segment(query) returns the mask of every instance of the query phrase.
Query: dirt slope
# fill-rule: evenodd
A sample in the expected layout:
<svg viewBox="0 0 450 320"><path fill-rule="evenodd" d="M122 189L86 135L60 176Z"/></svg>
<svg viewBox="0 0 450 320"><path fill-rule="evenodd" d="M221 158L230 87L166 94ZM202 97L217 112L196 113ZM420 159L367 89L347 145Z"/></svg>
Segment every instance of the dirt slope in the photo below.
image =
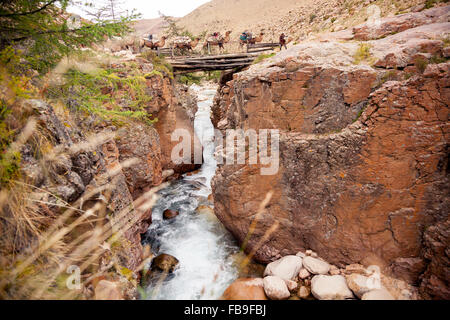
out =
<svg viewBox="0 0 450 320"><path fill-rule="evenodd" d="M404 0L400 1L382 0L276 0L213 0L195 10L179 20L178 24L195 34L205 32L233 30L232 36L236 38L241 31L248 30L258 33L262 30L266 33L265 40L277 39L280 32L284 32L300 40L313 33L328 31L338 31L362 23L367 20L379 16L384 17L406 12L412 8L416 10L420 9L419 5L423 6L426 0Z"/></svg>

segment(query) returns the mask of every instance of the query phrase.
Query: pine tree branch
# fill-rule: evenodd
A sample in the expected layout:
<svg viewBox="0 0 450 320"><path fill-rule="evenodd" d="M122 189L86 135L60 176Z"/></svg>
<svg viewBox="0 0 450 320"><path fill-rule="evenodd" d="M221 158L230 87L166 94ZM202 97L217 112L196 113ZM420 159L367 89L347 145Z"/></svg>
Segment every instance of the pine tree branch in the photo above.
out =
<svg viewBox="0 0 450 320"><path fill-rule="evenodd" d="M44 10L51 5L56 2L61 0L51 0L41 7L32 11L18 13L14 13L0 14L0 17L7 18L19 16L22 16L35 14Z"/></svg>

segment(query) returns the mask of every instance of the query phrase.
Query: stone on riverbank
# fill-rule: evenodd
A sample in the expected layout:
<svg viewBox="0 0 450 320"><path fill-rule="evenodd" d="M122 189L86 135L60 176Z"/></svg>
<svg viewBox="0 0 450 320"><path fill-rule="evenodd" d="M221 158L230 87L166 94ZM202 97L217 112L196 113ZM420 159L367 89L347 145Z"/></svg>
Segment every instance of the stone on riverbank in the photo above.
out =
<svg viewBox="0 0 450 320"><path fill-rule="evenodd" d="M322 300L339 300L350 299L354 297L347 285L344 277L340 275L331 276L323 275L314 276L311 282L311 291L315 298Z"/></svg>
<svg viewBox="0 0 450 320"><path fill-rule="evenodd" d="M299 272L302 267L302 260L299 256L286 256L278 260L268 264L264 272L264 276L276 276L281 278L285 280L294 280L297 276Z"/></svg>
<svg viewBox="0 0 450 320"><path fill-rule="evenodd" d="M374 289L378 289L373 287L373 281L369 278L365 276L358 274L350 274L352 275L346 277L347 284L348 286L358 298L360 298L366 293Z"/></svg>
<svg viewBox="0 0 450 320"><path fill-rule="evenodd" d="M263 286L263 278L242 278L235 281L226 289L221 298L221 300L267 300L266 294L265 294Z"/></svg>
<svg viewBox="0 0 450 320"><path fill-rule="evenodd" d="M290 297L290 293L287 286L285 282L282 278L275 276L266 276L263 281L264 287L264 291L268 298L272 300L284 300L289 298Z"/></svg>
<svg viewBox="0 0 450 320"><path fill-rule="evenodd" d="M163 219L165 220L169 220L174 218L178 216L180 212L168 209L163 212Z"/></svg>
<svg viewBox="0 0 450 320"><path fill-rule="evenodd" d="M395 300L393 296L384 288L380 289L378 289L370 291L364 294L361 299L364 300Z"/></svg>
<svg viewBox="0 0 450 320"><path fill-rule="evenodd" d="M310 273L317 274L326 274L328 273L330 269L330 265L326 262L322 260L308 256L304 260L303 258L303 263L305 267Z"/></svg>
<svg viewBox="0 0 450 320"><path fill-rule="evenodd" d="M166 254L159 254L152 262L152 270L158 270L164 272L170 273L174 271L179 262L176 258L170 255Z"/></svg>

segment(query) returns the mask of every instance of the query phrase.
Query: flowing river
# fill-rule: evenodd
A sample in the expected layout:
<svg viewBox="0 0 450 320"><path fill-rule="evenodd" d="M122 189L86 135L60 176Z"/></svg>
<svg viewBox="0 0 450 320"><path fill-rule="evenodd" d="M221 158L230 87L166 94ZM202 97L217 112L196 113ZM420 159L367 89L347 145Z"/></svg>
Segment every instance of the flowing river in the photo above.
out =
<svg viewBox="0 0 450 320"><path fill-rule="evenodd" d="M215 216L213 210L213 204L207 199L211 192L211 180L215 173L216 167L216 162L214 158L214 128L210 119L211 108L217 88L212 86L199 86L193 85L190 90L196 92L198 99L198 111L195 117L195 131L203 146L204 163L200 171L194 174L185 176L159 192L160 197L153 210L152 217L153 221L146 235L146 240L150 243L152 250L155 255L163 253L172 255L179 260L179 265L172 275L162 282L153 281L147 288L147 299L165 300L218 299L226 288L239 276L239 272L236 261L239 250L236 242ZM165 209L172 209L181 213L173 220L163 220L162 214Z"/></svg>

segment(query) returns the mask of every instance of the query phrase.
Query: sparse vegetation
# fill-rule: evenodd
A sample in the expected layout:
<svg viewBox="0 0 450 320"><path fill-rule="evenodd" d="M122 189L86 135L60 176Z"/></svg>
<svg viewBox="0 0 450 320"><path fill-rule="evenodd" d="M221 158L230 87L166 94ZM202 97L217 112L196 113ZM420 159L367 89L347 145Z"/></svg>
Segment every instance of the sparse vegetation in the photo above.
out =
<svg viewBox="0 0 450 320"><path fill-rule="evenodd" d="M119 76L116 70L99 68L91 73L82 72L76 69L70 69L64 76L65 80L63 84L50 87L47 94L48 98L57 100L61 99L66 103L71 99L71 105L75 106L80 111L85 111L91 114L97 115L105 119L109 119L118 124L123 123L127 118L141 120L149 124L153 122L150 115L146 112L145 108L152 98L146 91L146 80L144 76L140 74L133 74L125 76Z"/></svg>
<svg viewBox="0 0 450 320"><path fill-rule="evenodd" d="M381 77L379 85L381 85L389 81L392 81L397 80L397 71L393 70L389 70L391 71L388 71Z"/></svg>
<svg viewBox="0 0 450 320"><path fill-rule="evenodd" d="M428 60L424 57L417 57L414 64L416 68L417 68L420 73L423 73L428 65L429 64Z"/></svg>
<svg viewBox="0 0 450 320"><path fill-rule="evenodd" d="M371 51L371 47L370 45L365 43L361 43L358 48L354 56L354 64L360 64L363 62L371 62L371 54L370 49Z"/></svg>
<svg viewBox="0 0 450 320"><path fill-rule="evenodd" d="M430 62L432 64L438 64L447 62L450 59L437 55L435 55L431 57Z"/></svg>
<svg viewBox="0 0 450 320"><path fill-rule="evenodd" d="M202 81L211 81L218 82L223 72L219 71L214 71L210 72L205 72L187 73L177 76L178 82L182 83L186 85L190 85L195 84L200 85Z"/></svg>
<svg viewBox="0 0 450 320"><path fill-rule="evenodd" d="M7 104L2 100L0 102L0 187L4 187L8 185L10 181L18 178L21 158L21 153L17 150L11 150L10 146L13 141L16 132L9 127L6 122L6 118L11 111Z"/></svg>
<svg viewBox="0 0 450 320"><path fill-rule="evenodd" d="M436 4L444 2L445 3L449 2L449 0L426 0L425 5L425 9L429 9L435 6Z"/></svg>
<svg viewBox="0 0 450 320"><path fill-rule="evenodd" d="M158 56L154 51L150 50L147 50L142 53L141 54L142 57L151 62L152 62L154 68L155 74L160 75L164 74L168 76L172 79L174 78L173 73L173 69L170 63L166 62L165 58L163 57Z"/></svg>
<svg viewBox="0 0 450 320"><path fill-rule="evenodd" d="M257 57L253 62L253 64L256 64L261 62L269 58L274 56L276 54L274 53L269 53L267 54L262 54Z"/></svg>

